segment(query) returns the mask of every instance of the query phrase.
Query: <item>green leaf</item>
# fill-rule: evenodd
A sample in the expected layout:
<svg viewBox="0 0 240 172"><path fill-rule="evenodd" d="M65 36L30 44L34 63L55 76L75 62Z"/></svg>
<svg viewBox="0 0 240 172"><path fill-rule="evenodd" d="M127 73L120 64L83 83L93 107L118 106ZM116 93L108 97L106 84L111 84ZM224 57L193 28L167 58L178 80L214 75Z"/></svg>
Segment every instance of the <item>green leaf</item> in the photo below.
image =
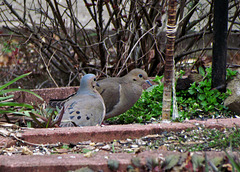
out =
<svg viewBox="0 0 240 172"><path fill-rule="evenodd" d="M158 88L158 85L154 85L152 86L146 89L148 90L145 91L149 92L153 91L153 88L154 90L157 86Z"/></svg>
<svg viewBox="0 0 240 172"><path fill-rule="evenodd" d="M25 110L25 111L22 112L24 116L31 117L30 113L32 112L30 111Z"/></svg>
<svg viewBox="0 0 240 172"><path fill-rule="evenodd" d="M164 162L163 163L164 170L169 170L175 166L179 161L180 157L180 155L170 155L166 157Z"/></svg>
<svg viewBox="0 0 240 172"><path fill-rule="evenodd" d="M205 72L203 68L204 67L199 67L199 74L204 77L205 76Z"/></svg>
<svg viewBox="0 0 240 172"><path fill-rule="evenodd" d="M0 101L2 101L10 99L14 97L14 95L10 95L5 97L0 97Z"/></svg>
<svg viewBox="0 0 240 172"><path fill-rule="evenodd" d="M157 76L157 74L154 80L153 78L153 82L157 82L159 84L163 84L161 81L164 76L163 75L161 76Z"/></svg>
<svg viewBox="0 0 240 172"><path fill-rule="evenodd" d="M62 147L60 148L65 149L69 149L69 146L67 145L62 145Z"/></svg>
<svg viewBox="0 0 240 172"><path fill-rule="evenodd" d="M32 128L32 121L27 121L27 128Z"/></svg>
<svg viewBox="0 0 240 172"><path fill-rule="evenodd" d="M193 167L194 171L199 171L197 170L201 167L204 160L204 157L194 154L192 155L192 159Z"/></svg>
<svg viewBox="0 0 240 172"><path fill-rule="evenodd" d="M25 112L27 111L19 111L13 110L7 109L9 110L0 110L0 114L4 114L11 113L17 115L22 115L27 116L26 113ZM31 115L28 116L29 118L30 116Z"/></svg>
<svg viewBox="0 0 240 172"><path fill-rule="evenodd" d="M25 89L13 88L11 89L3 90L2 89L1 94L11 93L10 92L20 91L27 92L34 95L35 96L41 100L43 100L43 98L39 96L39 95L32 91Z"/></svg>
<svg viewBox="0 0 240 172"><path fill-rule="evenodd" d="M206 98L204 94L201 94L197 97L202 101Z"/></svg>
<svg viewBox="0 0 240 172"><path fill-rule="evenodd" d="M83 148L82 151L84 154L91 151L92 150L86 149L88 148Z"/></svg>
<svg viewBox="0 0 240 172"><path fill-rule="evenodd" d="M43 125L37 118L35 114L30 112L31 113L29 113L32 119L41 127L43 127Z"/></svg>
<svg viewBox="0 0 240 172"><path fill-rule="evenodd" d="M192 89L190 89L188 90L189 94L194 95L192 94L196 93L196 91Z"/></svg>
<svg viewBox="0 0 240 172"><path fill-rule="evenodd" d="M0 91L12 84L18 80L22 78L31 74L31 72L24 74L16 78L1 86L0 87Z"/></svg>
<svg viewBox="0 0 240 172"><path fill-rule="evenodd" d="M137 167L140 167L141 165L141 161L139 157L133 157L131 160L132 164Z"/></svg>
<svg viewBox="0 0 240 172"><path fill-rule="evenodd" d="M223 162L223 157L218 157L218 156L214 158L210 161L216 166L218 166L222 164Z"/></svg>
<svg viewBox="0 0 240 172"><path fill-rule="evenodd" d="M0 114L3 114L15 112L11 110L0 110Z"/></svg>
<svg viewBox="0 0 240 172"><path fill-rule="evenodd" d="M240 171L240 165L236 163L232 157L225 151L224 151L226 154L231 163L234 167L234 169L235 167L237 171Z"/></svg>
<svg viewBox="0 0 240 172"><path fill-rule="evenodd" d="M207 106L209 104L205 101L204 101L202 102L201 103L202 106Z"/></svg>
<svg viewBox="0 0 240 172"><path fill-rule="evenodd" d="M119 171L117 170L119 167L119 162L116 160L109 159L107 163L108 164L108 168L112 171Z"/></svg>
<svg viewBox="0 0 240 172"><path fill-rule="evenodd" d="M28 104L23 103L11 102L0 102L0 107L5 106L12 106L16 107L16 106L20 107L33 108L33 106Z"/></svg>

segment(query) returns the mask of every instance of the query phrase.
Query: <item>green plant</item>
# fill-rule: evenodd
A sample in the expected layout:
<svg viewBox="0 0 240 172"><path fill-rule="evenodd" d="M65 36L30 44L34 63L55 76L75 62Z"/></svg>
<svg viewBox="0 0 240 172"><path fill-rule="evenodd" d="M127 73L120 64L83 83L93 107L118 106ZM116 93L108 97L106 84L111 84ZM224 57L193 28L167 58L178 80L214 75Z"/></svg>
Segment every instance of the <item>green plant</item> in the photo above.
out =
<svg viewBox="0 0 240 172"><path fill-rule="evenodd" d="M196 82L193 83L188 90L183 90L179 92L177 92L177 101L179 105L179 111L181 119L184 120L187 118L189 119L204 116L210 117L213 116L226 115L230 114L231 116L231 112L225 107L223 103L226 98L232 93L229 89L225 92L227 93L222 93L216 89L212 89L211 86L211 73L212 69L207 67L206 72L201 68L199 68L200 74L205 78L200 82L196 83ZM236 72L234 72L229 69L227 71L227 79L233 77L231 76L236 75Z"/></svg>
<svg viewBox="0 0 240 172"><path fill-rule="evenodd" d="M1 40L4 41L2 45L2 47L3 45L2 52L6 53L10 53L13 52L18 51L19 47L20 47L18 43L14 40L9 40L7 41Z"/></svg>
<svg viewBox="0 0 240 172"><path fill-rule="evenodd" d="M9 119L7 114L11 114L24 116L29 117L33 120L31 121L27 121L27 126L30 127L34 127L39 126L37 127L45 128L52 127L57 122L53 122L53 121L55 117L58 113L60 111L54 111L53 109L49 108L43 108L42 106L38 105L32 105L25 103L12 102L12 98L15 96L12 93L16 91L23 91L32 94L42 100L43 100L40 96L35 93L31 91L26 89L15 88L5 89L9 86L20 79L27 76L31 74L31 72L29 72L18 77L1 86L0 87L0 105L1 109L0 110L0 114L3 114L8 122L12 122ZM34 121L35 123L32 122Z"/></svg>
<svg viewBox="0 0 240 172"><path fill-rule="evenodd" d="M196 144L189 146L186 145L184 149L188 151L205 151L213 149L218 150L223 150L228 148L231 147L234 151L239 150L240 142L240 129L236 127L237 128L230 128L232 129L227 128L222 131L221 131L214 129L202 129L202 131L200 132L192 133L192 136L190 136ZM204 141L204 142L201 141L205 140Z"/></svg>
<svg viewBox="0 0 240 172"><path fill-rule="evenodd" d="M119 161L115 160L109 159L107 163L108 164L108 168L112 171L117 171L117 170L119 167Z"/></svg>
<svg viewBox="0 0 240 172"><path fill-rule="evenodd" d="M238 161L237 163L235 159L234 161L234 158L227 153L227 151L225 151L226 156L227 156L231 163L233 168L233 170L234 172L236 168L236 172L237 170L239 172L240 170L240 165Z"/></svg>
<svg viewBox="0 0 240 172"><path fill-rule="evenodd" d="M7 118L6 114L10 113L20 115L24 115L30 117L29 113L28 115L29 109L33 109L33 106L29 104L24 103L12 102L12 97L13 99L14 95L10 93L12 93L16 91L23 91L32 94L42 100L42 99L40 96L33 92L25 89L15 88L5 89L9 86L20 79L31 74L31 72L22 75L12 80L5 84L0 86L0 105L1 109L0 110L0 114L5 114L6 119Z"/></svg>
<svg viewBox="0 0 240 172"><path fill-rule="evenodd" d="M226 72L227 77L226 75L228 81L228 79L233 79L233 75L234 77L237 73L237 71L234 71L228 68L227 69L227 74Z"/></svg>
<svg viewBox="0 0 240 172"><path fill-rule="evenodd" d="M231 90L227 90L226 93L222 93L215 89L211 89L211 68L207 68L205 72L200 66L199 73L205 78L200 82L194 82L188 90L184 90L177 92L177 99L179 110L180 120L202 117L203 115L209 117L221 115L234 115L224 106L223 101L231 94ZM133 107L123 114L119 116L108 119L109 123L118 123L122 124L135 123L145 123L153 119L158 119L162 112L163 87L163 83L161 81L162 77L157 76L153 81L159 85L155 85L143 92L141 97L136 103ZM227 69L227 79L231 79L238 72ZM184 73L180 72L180 76Z"/></svg>
<svg viewBox="0 0 240 172"><path fill-rule="evenodd" d="M36 106L35 108L30 111L25 112L28 113L36 124L37 124L38 127L45 128L53 127L57 122L58 121L54 121L55 117L57 116L60 111L61 110L57 110L57 112L55 109L46 107L47 108L45 108L41 106Z"/></svg>
<svg viewBox="0 0 240 172"><path fill-rule="evenodd" d="M162 77L156 76L156 77L153 81L159 84L151 87L142 93L141 98L137 101L133 107L123 114L119 116L108 119L109 122L120 123L144 123L152 119L153 118L157 118L160 116L162 109L162 99L163 89L163 85L161 81Z"/></svg>

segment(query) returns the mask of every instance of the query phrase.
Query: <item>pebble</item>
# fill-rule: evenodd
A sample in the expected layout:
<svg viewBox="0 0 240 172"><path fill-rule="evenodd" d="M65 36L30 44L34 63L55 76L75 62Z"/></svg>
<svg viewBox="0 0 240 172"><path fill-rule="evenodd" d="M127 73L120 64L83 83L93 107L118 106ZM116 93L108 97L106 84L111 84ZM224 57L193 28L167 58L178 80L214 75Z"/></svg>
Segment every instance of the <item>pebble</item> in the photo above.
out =
<svg viewBox="0 0 240 172"><path fill-rule="evenodd" d="M124 149L125 152L133 152L135 151L129 148L128 149Z"/></svg>
<svg viewBox="0 0 240 172"><path fill-rule="evenodd" d="M93 142L92 142L88 145L93 146L97 145Z"/></svg>
<svg viewBox="0 0 240 172"><path fill-rule="evenodd" d="M132 139L126 139L127 142L132 142Z"/></svg>
<svg viewBox="0 0 240 172"><path fill-rule="evenodd" d="M82 145L90 145L88 144L92 143L90 139L89 141L80 142L77 144Z"/></svg>
<svg viewBox="0 0 240 172"><path fill-rule="evenodd" d="M95 144L97 145L95 146L104 146L105 144L101 142L99 142Z"/></svg>
<svg viewBox="0 0 240 172"><path fill-rule="evenodd" d="M141 146L147 145L147 142L144 141L140 139L136 139L136 143Z"/></svg>
<svg viewBox="0 0 240 172"><path fill-rule="evenodd" d="M89 146L83 147L89 150L94 150L96 148L93 146L87 145Z"/></svg>
<svg viewBox="0 0 240 172"><path fill-rule="evenodd" d="M90 151L86 153L85 152L84 157L88 158L92 157L93 154L94 153Z"/></svg>
<svg viewBox="0 0 240 172"><path fill-rule="evenodd" d="M165 131L158 134L154 134L145 136L141 138L136 139L116 140L109 142L92 142L91 140L83 142L78 143L77 145L69 146L70 149L66 149L66 153L72 152L77 153L83 153L83 148L88 150L92 153L86 153L84 157L91 157L94 152L107 151L111 154L112 152L117 153L123 152L134 153L139 153L145 150L159 149L170 150L175 150L181 152L187 151L191 145L198 144L203 144L206 142L212 142L210 137L207 135L211 135L211 130L205 130L200 124L197 129L177 132ZM29 147L30 151L26 150L25 152L32 152L33 155L44 155L54 153L61 153L55 150L61 149L62 144L58 142L58 146L51 146ZM13 147L9 148L2 149L2 154L10 156L11 155L22 154L22 147ZM230 131L224 130L220 130L227 135ZM215 148L211 148L207 147L207 150L219 150ZM181 142L177 139L181 137ZM206 131L202 134L202 130ZM59 160L63 157L58 157ZM184 145L184 147L181 146ZM56 149L51 149L54 148Z"/></svg>
<svg viewBox="0 0 240 172"><path fill-rule="evenodd" d="M129 147L134 148L138 148L138 145L132 145Z"/></svg>
<svg viewBox="0 0 240 172"><path fill-rule="evenodd" d="M129 142L126 140L119 140L119 143L122 144L127 144Z"/></svg>
<svg viewBox="0 0 240 172"><path fill-rule="evenodd" d="M37 152L33 153L33 155L44 155L44 154L40 152Z"/></svg>
<svg viewBox="0 0 240 172"><path fill-rule="evenodd" d="M110 150L111 149L110 145L106 144L108 145L103 146L102 149L105 150Z"/></svg>

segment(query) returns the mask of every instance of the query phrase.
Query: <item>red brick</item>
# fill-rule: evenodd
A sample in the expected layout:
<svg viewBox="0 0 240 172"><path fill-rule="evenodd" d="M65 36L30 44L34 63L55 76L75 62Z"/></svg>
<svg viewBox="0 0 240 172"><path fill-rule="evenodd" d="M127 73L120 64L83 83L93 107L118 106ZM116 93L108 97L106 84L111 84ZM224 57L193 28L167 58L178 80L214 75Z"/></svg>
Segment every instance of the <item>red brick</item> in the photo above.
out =
<svg viewBox="0 0 240 172"><path fill-rule="evenodd" d="M16 144L16 141L9 137L6 137L0 136L0 148L13 146L14 145Z"/></svg>
<svg viewBox="0 0 240 172"><path fill-rule="evenodd" d="M64 172L70 170L75 170L86 166L90 168L95 171L102 170L106 172L110 171L107 165L107 160L116 160L119 162L119 166L118 171L126 171L128 165L130 165L132 157L139 157L141 160L141 165L146 164L146 158L154 157L163 158L170 155L175 154L181 154L177 152L163 151L157 150L155 151L146 151L136 155L128 153L114 153L116 154L98 153L94 154L92 157L88 158L85 157L81 154L73 154L51 155L47 155L43 156L39 155L29 156L31 155L26 155L0 156L0 171L9 172L17 172L21 171L28 172L51 172L55 171L60 172ZM224 152L206 152L208 159L213 158L217 156L225 156ZM205 153L199 152L196 154L203 156ZM238 154L233 153L236 155Z"/></svg>
<svg viewBox="0 0 240 172"><path fill-rule="evenodd" d="M90 140L94 142L113 141L114 139L139 138L146 135L153 134L160 134L164 131L179 131L198 127L197 123L198 124L202 124L206 126L206 128L230 128L236 125L240 126L240 119L234 118L236 119L223 119L202 121L192 120L182 123L174 123L176 122L169 123L165 123L142 125L138 124L122 125L110 125L101 127L101 126L76 127L66 128L61 128L39 129L29 129L25 130L22 134L22 138L26 141L39 144L54 143L60 142L65 143L77 143L82 141L86 141Z"/></svg>
<svg viewBox="0 0 240 172"><path fill-rule="evenodd" d="M62 142L65 143L77 143L81 141L86 141L90 140L96 142L111 141L115 139L138 138L147 135L152 134L156 134L160 133L164 131L177 131L189 128L196 127L191 124L181 124L176 125L176 123L172 123L168 124L157 124L141 125L137 124L127 125L112 125L100 127L100 126L77 127L61 128L39 129L28 129L22 133L22 139L29 142L41 144Z"/></svg>
<svg viewBox="0 0 240 172"><path fill-rule="evenodd" d="M61 87L57 88L51 88L39 89L35 89L31 90L42 97L44 101L48 103L50 99L60 99L65 98L72 94L76 92L79 87ZM31 94L26 92L19 91L14 93L14 98L13 98L15 102L23 103L27 103L32 104L30 103L38 104L42 104L43 102L39 99Z"/></svg>
<svg viewBox="0 0 240 172"><path fill-rule="evenodd" d="M160 133L163 131L179 131L197 127L199 124L203 124L208 128L229 128L240 125L240 119L226 119L212 120L200 121L192 120L182 123L166 123L143 125L136 124L130 125L113 125L101 127L99 126L88 127L64 128L40 129L28 129L22 133L22 139L30 142L39 144L63 142L64 143L76 143L82 141L91 140L95 142L100 141L111 141L115 139L136 138L150 134L155 134ZM96 171L99 170L110 171L107 166L107 159L113 159L119 161L120 165L118 171L126 171L127 166L131 163L131 157L137 156L141 158L142 164L145 164L146 157L165 157L172 154L180 154L176 152L158 150L146 151L139 154L118 153L114 154L110 154L106 152L101 152L94 154L89 159L80 154L45 155L43 156L33 155L35 156L26 155L0 156L0 171L8 172L9 171L13 172L17 171L32 172L36 171L40 172L57 171L61 172L62 171L75 170L87 166ZM225 156L224 152L207 152L208 158L219 156ZM203 156L204 152L203 152L196 153Z"/></svg>

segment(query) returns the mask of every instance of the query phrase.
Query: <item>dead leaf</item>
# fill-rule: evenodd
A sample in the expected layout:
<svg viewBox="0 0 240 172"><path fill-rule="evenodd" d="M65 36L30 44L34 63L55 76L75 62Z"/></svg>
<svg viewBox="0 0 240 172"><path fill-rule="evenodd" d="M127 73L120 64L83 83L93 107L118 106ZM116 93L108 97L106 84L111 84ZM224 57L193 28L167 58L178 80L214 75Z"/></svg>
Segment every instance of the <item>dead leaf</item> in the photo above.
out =
<svg viewBox="0 0 240 172"><path fill-rule="evenodd" d="M22 150L22 155L33 155L33 152L27 147L23 147Z"/></svg>
<svg viewBox="0 0 240 172"><path fill-rule="evenodd" d="M93 152L90 151L86 153L85 152L84 157L89 158L93 156Z"/></svg>

